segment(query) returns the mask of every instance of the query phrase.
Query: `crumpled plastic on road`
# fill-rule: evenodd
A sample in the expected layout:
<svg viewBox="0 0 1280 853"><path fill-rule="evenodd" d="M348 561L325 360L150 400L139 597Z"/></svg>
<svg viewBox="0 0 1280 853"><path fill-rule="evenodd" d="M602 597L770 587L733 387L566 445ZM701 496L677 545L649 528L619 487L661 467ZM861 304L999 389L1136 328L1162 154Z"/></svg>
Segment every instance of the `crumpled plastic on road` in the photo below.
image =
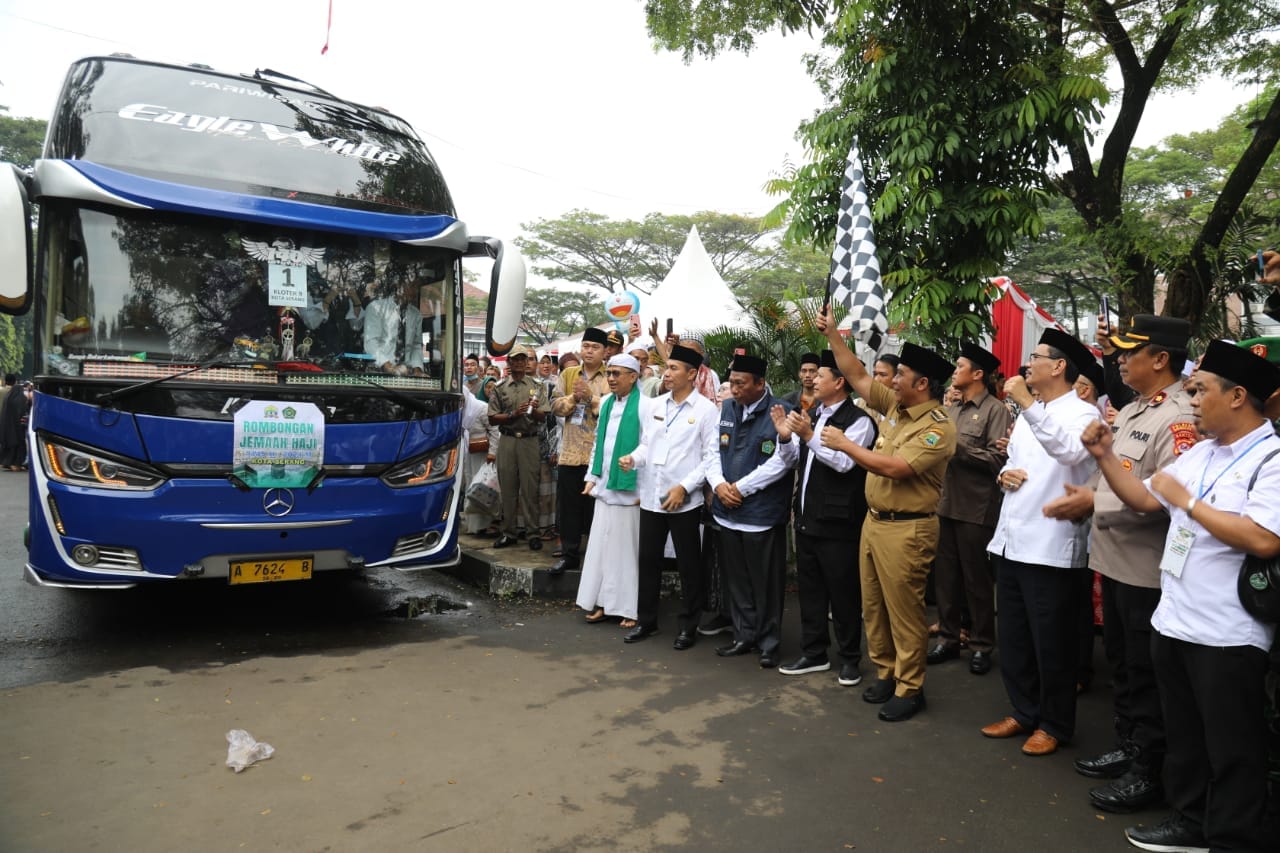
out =
<svg viewBox="0 0 1280 853"><path fill-rule="evenodd" d="M247 731L239 729L232 729L225 735L229 745L226 764L237 773L242 771L256 762L270 758L274 754L274 749L270 744L257 742Z"/></svg>

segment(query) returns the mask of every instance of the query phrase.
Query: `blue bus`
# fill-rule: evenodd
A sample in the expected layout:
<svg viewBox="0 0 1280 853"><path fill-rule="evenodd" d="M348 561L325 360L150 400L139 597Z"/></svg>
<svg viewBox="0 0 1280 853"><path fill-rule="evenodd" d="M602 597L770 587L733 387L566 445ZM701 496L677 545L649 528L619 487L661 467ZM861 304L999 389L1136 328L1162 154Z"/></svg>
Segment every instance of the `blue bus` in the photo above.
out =
<svg viewBox="0 0 1280 853"><path fill-rule="evenodd" d="M371 567L418 568L457 562L464 399L461 382L462 258L493 258L487 347L501 355L514 344L524 289L525 262L497 240L469 235L434 160L408 123L381 108L358 105L275 71L239 75L113 56L85 58L69 68L40 158L29 174L6 165L0 173L0 311L34 313L36 377L28 434L30 461L28 581L43 586L113 588L184 578L215 578L238 584L310 579L315 573Z"/></svg>

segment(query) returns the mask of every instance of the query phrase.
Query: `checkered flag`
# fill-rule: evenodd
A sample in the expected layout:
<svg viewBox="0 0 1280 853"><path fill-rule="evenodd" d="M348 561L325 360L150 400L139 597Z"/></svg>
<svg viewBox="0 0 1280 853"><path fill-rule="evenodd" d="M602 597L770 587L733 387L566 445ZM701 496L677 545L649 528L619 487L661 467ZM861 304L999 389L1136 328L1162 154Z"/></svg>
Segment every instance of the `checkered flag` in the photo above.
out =
<svg viewBox="0 0 1280 853"><path fill-rule="evenodd" d="M855 337L876 351L888 326L885 311L885 300L873 232L871 214L859 152L855 140L850 150L843 182L836 238L827 290L827 302L835 302L847 308Z"/></svg>

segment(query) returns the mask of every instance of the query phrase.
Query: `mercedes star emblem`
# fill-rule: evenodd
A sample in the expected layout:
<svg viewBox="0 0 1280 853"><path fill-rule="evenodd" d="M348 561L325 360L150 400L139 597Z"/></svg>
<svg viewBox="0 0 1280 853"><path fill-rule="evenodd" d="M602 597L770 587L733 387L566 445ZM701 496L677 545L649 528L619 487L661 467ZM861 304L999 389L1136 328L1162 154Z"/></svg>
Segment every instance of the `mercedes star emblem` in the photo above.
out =
<svg viewBox="0 0 1280 853"><path fill-rule="evenodd" d="M264 511L274 517L282 517L290 513L294 507L295 497L291 490L280 488L271 488L264 493L263 500Z"/></svg>

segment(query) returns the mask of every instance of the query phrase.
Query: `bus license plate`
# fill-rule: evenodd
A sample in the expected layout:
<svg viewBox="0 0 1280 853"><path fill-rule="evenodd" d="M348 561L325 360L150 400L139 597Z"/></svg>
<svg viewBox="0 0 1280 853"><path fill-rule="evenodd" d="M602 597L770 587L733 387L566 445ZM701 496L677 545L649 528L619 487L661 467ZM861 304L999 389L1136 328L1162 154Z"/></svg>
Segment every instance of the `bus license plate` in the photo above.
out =
<svg viewBox="0 0 1280 853"><path fill-rule="evenodd" d="M235 561L230 562L229 580L231 584L257 583L308 579L312 577L313 557L289 558L288 559Z"/></svg>

